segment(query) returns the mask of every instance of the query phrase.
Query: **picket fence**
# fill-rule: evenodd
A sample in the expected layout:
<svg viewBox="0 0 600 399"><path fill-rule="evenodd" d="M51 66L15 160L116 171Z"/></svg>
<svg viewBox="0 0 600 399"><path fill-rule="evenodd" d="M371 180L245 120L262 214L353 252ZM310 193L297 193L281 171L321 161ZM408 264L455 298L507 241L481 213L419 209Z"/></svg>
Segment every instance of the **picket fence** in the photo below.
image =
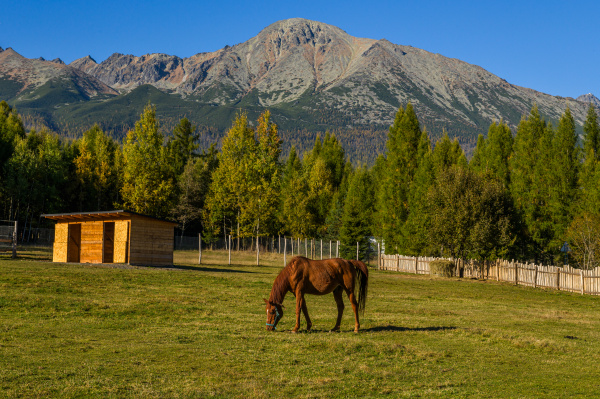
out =
<svg viewBox="0 0 600 399"><path fill-rule="evenodd" d="M483 264L473 260L467 261L459 261L462 272L462 277L470 278L493 279L536 288L547 288L592 295L600 295L600 267L590 270L575 269L569 266L560 267L552 266L545 266L498 259L500 260ZM378 269L426 275L431 274L430 262L443 258L424 257L411 257L399 255L381 255L378 264Z"/></svg>

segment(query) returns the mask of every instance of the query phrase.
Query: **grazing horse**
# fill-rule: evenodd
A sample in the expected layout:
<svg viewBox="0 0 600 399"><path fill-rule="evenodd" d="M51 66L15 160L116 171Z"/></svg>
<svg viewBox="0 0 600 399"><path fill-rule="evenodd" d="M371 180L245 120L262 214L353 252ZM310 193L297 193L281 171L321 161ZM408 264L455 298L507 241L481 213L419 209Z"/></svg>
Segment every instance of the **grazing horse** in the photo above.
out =
<svg viewBox="0 0 600 399"><path fill-rule="evenodd" d="M287 293L291 292L296 298L296 323L292 332L298 332L300 325L300 311L304 314L307 324L307 330L311 329L312 323L309 317L304 297L305 294L324 295L332 292L338 308L337 322L331 331L339 331L344 307L342 294L346 291L352 306L355 317L355 332L358 332L360 326L358 312L364 312L366 302L368 279L368 269L362 261L340 259L312 260L302 256L296 256L291 260L275 279L269 299L265 299L267 316L266 330L274 331L283 314L283 301ZM355 285L358 285L358 295L354 293Z"/></svg>

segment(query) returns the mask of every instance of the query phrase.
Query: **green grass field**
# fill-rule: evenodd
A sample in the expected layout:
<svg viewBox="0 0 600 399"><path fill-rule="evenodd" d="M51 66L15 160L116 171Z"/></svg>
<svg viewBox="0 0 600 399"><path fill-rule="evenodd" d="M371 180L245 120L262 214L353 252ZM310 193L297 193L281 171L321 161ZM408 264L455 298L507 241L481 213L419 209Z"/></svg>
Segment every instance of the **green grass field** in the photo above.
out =
<svg viewBox="0 0 600 399"><path fill-rule="evenodd" d="M596 397L600 391L600 298L520 287L488 281L444 279L371 270L369 292L361 333L353 333L353 320L348 300L340 334L327 332L335 324L336 308L332 295L306 298L314 324L312 333L290 334L295 321L293 296L286 297L287 310L276 333L266 332L263 298L267 298L274 278L282 266L282 259L272 254L263 259L264 266L253 266L255 255L236 256L236 264L228 267L226 254L205 252L202 265L196 265L196 252L176 252L176 268L115 268L93 265L56 264L35 259L48 259L49 253L34 248L15 261L0 255L0 396L4 397L267 398L441 397L520 398Z"/></svg>

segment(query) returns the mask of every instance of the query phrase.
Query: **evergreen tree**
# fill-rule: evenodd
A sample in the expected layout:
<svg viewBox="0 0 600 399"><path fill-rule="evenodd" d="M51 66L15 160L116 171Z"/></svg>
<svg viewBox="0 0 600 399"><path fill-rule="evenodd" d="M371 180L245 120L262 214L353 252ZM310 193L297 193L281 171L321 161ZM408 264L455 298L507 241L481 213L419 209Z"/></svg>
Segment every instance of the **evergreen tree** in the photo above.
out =
<svg viewBox="0 0 600 399"><path fill-rule="evenodd" d="M170 152L163 144L165 136L160 132L154 106L148 105L140 116L140 120L136 122L134 130L130 130L127 135L123 147L123 156L124 164L122 194L122 199L125 207L135 212L157 217L166 217L171 214L176 200L176 184L172 166L173 160L169 158Z"/></svg>
<svg viewBox="0 0 600 399"><path fill-rule="evenodd" d="M379 185L377 197L377 220L381 227L382 236L385 242L385 249L389 253L403 250L404 240L402 236L402 228L408 217L408 200L410 188L415 174L418 168L420 139L422 134L417 117L410 102L405 109L400 108L389 131L387 143L386 159L381 181Z"/></svg>
<svg viewBox="0 0 600 399"><path fill-rule="evenodd" d="M428 255L431 253L431 245L429 239L429 232L431 220L427 200L427 194L435 180L431 144L426 132L424 130L421 137L421 142L419 152L419 165L410 189L408 202L409 210L408 218L403 228L403 237L405 237L405 255L419 256Z"/></svg>
<svg viewBox="0 0 600 399"><path fill-rule="evenodd" d="M594 106L590 104L584 125L583 154L584 159L581 168L580 179L581 195L579 203L579 207L583 212L587 212L593 214L600 214L600 175L600 169L598 166L600 163L600 127L598 123L598 117Z"/></svg>
<svg viewBox="0 0 600 399"><path fill-rule="evenodd" d="M552 176L551 189L551 194L549 204L554 226L553 239L549 244L557 253L565 239L565 231L573 219L574 213L574 205L577 200L578 190L579 150L577 147L577 136L574 119L568 107L559 120L559 124L553 139L552 147L553 151L551 158L551 169L548 174Z"/></svg>
<svg viewBox="0 0 600 399"><path fill-rule="evenodd" d="M510 189L516 210L520 215L520 222L517 227L519 232L521 245L519 257L526 259L530 256L537 257L546 246L551 234L552 228L550 218L546 206L548 199L548 188L549 180L546 172L549 165L552 149L552 142L553 130L548 126L539 113L537 106L534 106L527 118L523 118L519 124L513 146L513 155L509 160L510 174Z"/></svg>
<svg viewBox="0 0 600 399"><path fill-rule="evenodd" d="M173 167L176 175L180 175L188 161L199 147L198 140L200 136L196 131L196 126L193 126L189 120L183 117L173 130L173 137L169 140L168 147L172 151L173 163Z"/></svg>
<svg viewBox="0 0 600 399"><path fill-rule="evenodd" d="M507 190L510 184L510 179L509 160L511 157L513 149L513 138L512 133L508 125L501 120L499 123L494 122L490 127L488 131L488 137L486 143L486 160L487 170L502 183Z"/></svg>
<svg viewBox="0 0 600 399"><path fill-rule="evenodd" d="M348 190L344 206L340 231L341 252L340 256L345 258L352 259L356 259L356 243L359 242L359 259L366 260L369 252L369 239L371 235L371 230L373 210L373 189L371 177L369 173L366 169L358 168L350 178Z"/></svg>

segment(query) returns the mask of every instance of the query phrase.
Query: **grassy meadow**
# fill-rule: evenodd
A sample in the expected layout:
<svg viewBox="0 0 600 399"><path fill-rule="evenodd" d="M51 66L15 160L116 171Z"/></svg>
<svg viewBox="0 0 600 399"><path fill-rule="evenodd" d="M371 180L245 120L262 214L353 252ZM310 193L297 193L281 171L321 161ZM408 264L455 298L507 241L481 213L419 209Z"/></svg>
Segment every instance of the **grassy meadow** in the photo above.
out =
<svg viewBox="0 0 600 399"><path fill-rule="evenodd" d="M286 312L276 333L266 332L263 298L267 298L274 278L282 266L281 256L266 254L257 268L254 254L234 255L235 264L228 266L225 252L203 252L203 265L197 265L197 252L175 252L175 268L116 267L50 263L47 250L32 248L15 260L0 254L0 397L197 398L343 398L366 397L432 398L547 398L596 397L600 391L600 297L521 287L490 281L446 279L371 270L368 300L360 334L353 333L353 319L347 298L341 333L327 332L335 324L336 308L332 295L306 298L313 323L313 332L289 333L294 324L294 296L285 297Z"/></svg>

